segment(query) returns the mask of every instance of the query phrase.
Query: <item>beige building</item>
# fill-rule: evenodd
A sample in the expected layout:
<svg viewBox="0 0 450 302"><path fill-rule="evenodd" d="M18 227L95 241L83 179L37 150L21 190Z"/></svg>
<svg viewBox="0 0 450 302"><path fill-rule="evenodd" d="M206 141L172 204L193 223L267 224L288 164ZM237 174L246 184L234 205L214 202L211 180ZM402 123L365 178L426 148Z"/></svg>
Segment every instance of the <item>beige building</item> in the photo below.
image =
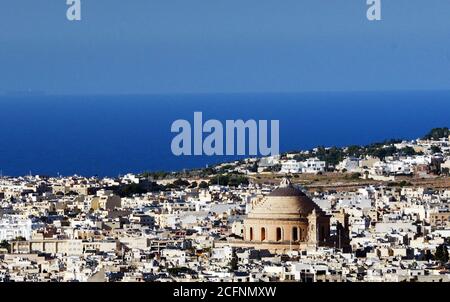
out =
<svg viewBox="0 0 450 302"><path fill-rule="evenodd" d="M68 239L61 240L55 239L43 238L41 239L34 239L27 241L11 241L11 254L47 253L54 254L60 254L72 256L78 256L88 251L115 252L119 250L119 242L115 240L91 241Z"/></svg>
<svg viewBox="0 0 450 302"><path fill-rule="evenodd" d="M90 207L92 208L90 209L97 210L102 209L110 211L121 207L121 198L118 196L113 194L112 191L104 190L100 190L94 198L92 198Z"/></svg>
<svg viewBox="0 0 450 302"><path fill-rule="evenodd" d="M330 216L326 215L317 204L316 204L304 193L299 189L293 186L288 179L283 179L281 185L260 201L254 204L243 224L244 226L244 236L243 240L235 240L227 242L233 246L252 247L259 249L266 249L277 252L281 251L306 249L306 247L311 246L325 245L329 243L330 233ZM227 245L223 242L216 244L216 246Z"/></svg>
<svg viewBox="0 0 450 302"><path fill-rule="evenodd" d="M450 225L450 212L437 212L435 213L431 213L430 216L430 222L431 226L436 227L445 227Z"/></svg>

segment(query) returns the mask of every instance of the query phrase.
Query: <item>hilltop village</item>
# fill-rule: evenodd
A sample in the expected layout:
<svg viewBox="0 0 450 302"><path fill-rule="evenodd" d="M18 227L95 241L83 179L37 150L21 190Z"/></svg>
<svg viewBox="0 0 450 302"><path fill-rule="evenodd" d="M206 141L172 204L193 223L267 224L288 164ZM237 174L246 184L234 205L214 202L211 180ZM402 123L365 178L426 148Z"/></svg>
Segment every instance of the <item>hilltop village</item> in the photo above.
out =
<svg viewBox="0 0 450 302"><path fill-rule="evenodd" d="M450 282L449 246L450 242L450 134L448 128L437 128L422 138L410 141L392 140L367 146L321 147L306 151L294 151L270 157L251 158L183 172L148 172L114 177L53 177L34 175L19 177L0 176L0 281L63 281L72 282L181 281L244 282L267 281L328 282L416 281Z"/></svg>

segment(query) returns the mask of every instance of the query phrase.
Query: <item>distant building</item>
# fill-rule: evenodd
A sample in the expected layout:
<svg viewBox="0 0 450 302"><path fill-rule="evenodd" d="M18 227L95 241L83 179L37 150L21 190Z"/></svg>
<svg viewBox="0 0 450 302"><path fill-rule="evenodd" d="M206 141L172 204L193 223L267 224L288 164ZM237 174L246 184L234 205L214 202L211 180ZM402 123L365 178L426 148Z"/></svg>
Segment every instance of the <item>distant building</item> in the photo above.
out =
<svg viewBox="0 0 450 302"><path fill-rule="evenodd" d="M325 161L321 161L317 158L308 158L307 160L303 162L303 166L304 166L302 170L303 173L314 173L323 172L325 171L326 163Z"/></svg>
<svg viewBox="0 0 450 302"><path fill-rule="evenodd" d="M293 160L288 160L283 162L281 168L280 173L301 173L302 171L303 166L302 163L292 159Z"/></svg>
<svg viewBox="0 0 450 302"><path fill-rule="evenodd" d="M440 212L432 213L430 215L430 224L434 227L446 227L450 225L450 212L448 211L444 212L438 211Z"/></svg>
<svg viewBox="0 0 450 302"><path fill-rule="evenodd" d="M360 161L358 158L352 157L348 157L341 161L336 167L337 170L342 171L354 172L359 171L359 165Z"/></svg>
<svg viewBox="0 0 450 302"><path fill-rule="evenodd" d="M97 196L92 199L91 202L91 209L96 210L100 209L109 210L107 211L112 210L118 208L120 208L121 204L121 198L118 196L113 194L112 191L105 190L101 190L97 192Z"/></svg>
<svg viewBox="0 0 450 302"><path fill-rule="evenodd" d="M310 158L305 161L301 162L292 159L283 162L281 168L280 173L316 173L323 172L325 171L326 163L325 161L321 161L317 158Z"/></svg>
<svg viewBox="0 0 450 302"><path fill-rule="evenodd" d="M31 219L25 218L23 216L15 215L4 215L0 220L0 241L7 240L7 241L16 239L21 236L27 240L31 238L32 230L32 223Z"/></svg>

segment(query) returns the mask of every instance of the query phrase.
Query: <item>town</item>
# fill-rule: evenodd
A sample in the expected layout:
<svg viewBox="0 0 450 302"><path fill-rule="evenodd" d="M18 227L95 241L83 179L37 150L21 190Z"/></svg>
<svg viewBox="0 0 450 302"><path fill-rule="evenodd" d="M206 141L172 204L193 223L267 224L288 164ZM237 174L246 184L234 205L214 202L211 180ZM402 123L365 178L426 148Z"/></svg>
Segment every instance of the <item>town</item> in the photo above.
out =
<svg viewBox="0 0 450 302"><path fill-rule="evenodd" d="M365 146L323 147L258 158L250 158L182 172L147 172L110 177L54 176L32 175L18 177L0 176L0 280L7 282L142 282L146 281L169 282L401 282L450 282L449 246L450 242L450 134L448 128L436 128L416 140L390 140Z"/></svg>

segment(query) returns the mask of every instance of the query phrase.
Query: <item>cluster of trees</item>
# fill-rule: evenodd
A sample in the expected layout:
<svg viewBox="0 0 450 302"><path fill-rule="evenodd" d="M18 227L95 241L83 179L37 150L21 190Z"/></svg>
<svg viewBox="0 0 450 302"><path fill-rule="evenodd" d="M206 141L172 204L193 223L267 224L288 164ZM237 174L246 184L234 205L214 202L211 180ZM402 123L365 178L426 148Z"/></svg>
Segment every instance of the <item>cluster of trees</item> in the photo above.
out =
<svg viewBox="0 0 450 302"><path fill-rule="evenodd" d="M449 254L447 246L444 244L440 244L436 249L436 251L434 256L435 260L439 261L443 263L447 263L449 260Z"/></svg>
<svg viewBox="0 0 450 302"><path fill-rule="evenodd" d="M351 175L347 175L344 177L350 180L355 180L359 179L362 175L361 173L357 172L353 173L349 174Z"/></svg>
<svg viewBox="0 0 450 302"><path fill-rule="evenodd" d="M116 194L122 197L130 197L136 194L144 194L150 192L154 192L165 191L173 189L179 189L187 187L190 188L198 188L203 189L208 188L209 184L203 180L199 183L195 181L192 182L179 178L174 181L166 185L160 185L155 182L146 182L138 184L134 183L115 187L111 188ZM236 178L227 176L226 178L222 178L222 181L229 183L232 185L236 183L245 183L241 178Z"/></svg>
<svg viewBox="0 0 450 302"><path fill-rule="evenodd" d="M442 128L434 128L427 134L423 137L423 139L434 140L439 140L440 138L444 138L449 136L450 135L450 131L448 127L444 127Z"/></svg>
<svg viewBox="0 0 450 302"><path fill-rule="evenodd" d="M163 185L159 185L155 182L148 182L150 183L145 183L135 184L135 183L119 186L112 188L115 194L116 194L122 197L130 197L136 194L144 194L150 192L156 192L167 189Z"/></svg>
<svg viewBox="0 0 450 302"><path fill-rule="evenodd" d="M218 185L216 184L227 186L236 187L240 185L248 185L249 181L247 177L243 175L239 174L218 174L210 180L209 184L212 185Z"/></svg>
<svg viewBox="0 0 450 302"><path fill-rule="evenodd" d="M139 175L143 177L147 178L151 180L161 180L173 178L190 178L201 177L199 178L207 177L216 173L215 169L211 167L206 167L208 168L197 169L193 169L185 170L174 172L159 171L153 172L144 172Z"/></svg>
<svg viewBox="0 0 450 302"><path fill-rule="evenodd" d="M0 242L0 248L7 249L9 252L10 250L10 243L9 245L8 241L4 240Z"/></svg>
<svg viewBox="0 0 450 302"><path fill-rule="evenodd" d="M323 161L327 161L327 164L336 165L347 157L360 157L369 156L376 157L382 160L387 157L397 154L409 156L422 154L421 152L417 152L411 147L407 147L399 149L393 145L402 142L398 139L391 139L382 142L374 143L364 146L353 145L341 148L337 147L326 148L322 146L317 147L316 150L312 150L307 154L298 154L293 158L298 161L303 161L310 157L316 157Z"/></svg>
<svg viewBox="0 0 450 302"><path fill-rule="evenodd" d="M389 187L399 187L412 186L412 183L404 180L403 180L399 182L390 182L386 185Z"/></svg>

